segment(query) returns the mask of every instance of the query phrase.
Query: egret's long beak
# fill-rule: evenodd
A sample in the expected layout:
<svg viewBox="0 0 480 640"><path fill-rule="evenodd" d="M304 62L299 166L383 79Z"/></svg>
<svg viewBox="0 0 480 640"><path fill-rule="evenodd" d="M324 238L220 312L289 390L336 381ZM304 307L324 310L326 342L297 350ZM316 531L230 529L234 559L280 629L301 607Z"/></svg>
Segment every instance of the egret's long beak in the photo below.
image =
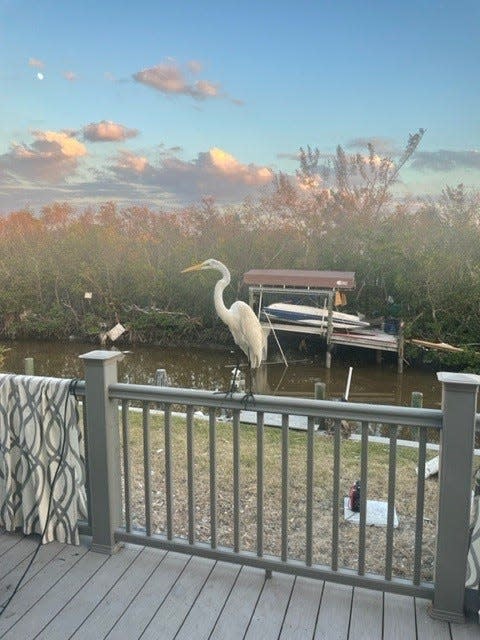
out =
<svg viewBox="0 0 480 640"><path fill-rule="evenodd" d="M194 265L193 265L181 271L181 273L184 273L194 271L201 270L202 268L203 263L199 263Z"/></svg>

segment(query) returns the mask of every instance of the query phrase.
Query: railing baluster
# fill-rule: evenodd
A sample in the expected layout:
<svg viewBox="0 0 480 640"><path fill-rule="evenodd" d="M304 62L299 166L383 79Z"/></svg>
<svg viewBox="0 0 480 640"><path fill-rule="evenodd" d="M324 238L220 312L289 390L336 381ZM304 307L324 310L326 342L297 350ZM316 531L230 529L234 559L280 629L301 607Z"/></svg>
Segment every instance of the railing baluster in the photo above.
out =
<svg viewBox="0 0 480 640"><path fill-rule="evenodd" d="M121 408L122 406L121 415L122 429L123 451L124 483L125 525L127 533L131 532L131 493L130 489L131 485L131 464L130 457L129 434L129 401L122 399Z"/></svg>
<svg viewBox="0 0 480 640"><path fill-rule="evenodd" d="M305 561L307 566L312 566L313 522L313 483L314 461L314 426L315 418L310 416L307 422L308 426L307 437L307 462L306 485L306 548Z"/></svg>
<svg viewBox="0 0 480 640"><path fill-rule="evenodd" d="M288 515L289 507L288 500L289 478L289 468L288 464L289 460L289 418L288 414L282 414L282 450L281 455L282 473L282 495L281 499L282 503L281 541L281 557L282 561L286 562L288 557Z"/></svg>
<svg viewBox="0 0 480 640"><path fill-rule="evenodd" d="M418 456L417 490L416 503L416 521L415 532L414 555L413 585L419 585L421 580L422 545L423 539L424 507L425 491L425 476L426 454L427 432L426 428L419 428L418 441L419 441Z"/></svg>
<svg viewBox="0 0 480 640"><path fill-rule="evenodd" d="M264 466L264 412L258 412L257 415L257 557L263 557L263 511L264 489L264 476L263 472Z"/></svg>
<svg viewBox="0 0 480 640"><path fill-rule="evenodd" d="M341 429L340 420L335 419L334 424L334 451L333 474L332 529L332 542L331 565L332 570L338 571L338 554L339 532L339 519L340 497L340 465L341 443Z"/></svg>
<svg viewBox="0 0 480 640"><path fill-rule="evenodd" d="M165 449L165 481L166 503L166 513L167 539L172 541L173 535L173 491L172 468L172 454L171 431L171 404L164 404L164 427Z"/></svg>
<svg viewBox="0 0 480 640"><path fill-rule="evenodd" d="M368 428L369 430L368 422L362 422L361 429L361 460L360 483L360 503L359 532L358 572L359 575L365 575L365 554L366 532L366 519L367 503L368 481Z"/></svg>
<svg viewBox="0 0 480 640"><path fill-rule="evenodd" d="M188 503L188 532L189 544L193 545L195 542L195 503L194 480L194 406L188 405L186 409L187 453L187 481Z"/></svg>
<svg viewBox="0 0 480 640"><path fill-rule="evenodd" d="M240 549L240 410L234 410L233 415L233 492L233 523L234 545L234 550L237 554Z"/></svg>
<svg viewBox="0 0 480 640"><path fill-rule="evenodd" d="M143 421L143 443L144 465L144 485L145 507L145 516L146 532L149 537L152 533L151 524L151 455L150 432L150 419L149 402L143 402L142 405Z"/></svg>
<svg viewBox="0 0 480 640"><path fill-rule="evenodd" d="M395 486L396 484L397 438L398 430L396 425L390 425L389 430L389 436L390 440L389 447L389 473L388 496L387 524L386 539L385 580L392 580L393 549L394 519Z"/></svg>
<svg viewBox="0 0 480 640"><path fill-rule="evenodd" d="M210 407L209 412L209 448L210 480L210 518L211 540L211 548L214 549L217 547L217 495L216 442L216 422L215 409Z"/></svg>

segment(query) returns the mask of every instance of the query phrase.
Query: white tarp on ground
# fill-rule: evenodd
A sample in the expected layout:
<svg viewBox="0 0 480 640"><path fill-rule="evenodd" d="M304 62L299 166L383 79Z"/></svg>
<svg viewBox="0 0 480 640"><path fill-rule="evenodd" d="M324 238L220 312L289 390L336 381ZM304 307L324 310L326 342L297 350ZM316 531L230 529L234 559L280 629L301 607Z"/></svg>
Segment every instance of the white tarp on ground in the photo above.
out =
<svg viewBox="0 0 480 640"><path fill-rule="evenodd" d="M20 527L25 534L42 534L48 519L48 526L41 542L56 541L79 544L77 520L86 516L85 469L76 401L69 391L69 380L7 374L0 374L0 525L10 532ZM50 505L50 518L48 512L52 484L59 463L59 468ZM63 447L64 455L59 461Z"/></svg>

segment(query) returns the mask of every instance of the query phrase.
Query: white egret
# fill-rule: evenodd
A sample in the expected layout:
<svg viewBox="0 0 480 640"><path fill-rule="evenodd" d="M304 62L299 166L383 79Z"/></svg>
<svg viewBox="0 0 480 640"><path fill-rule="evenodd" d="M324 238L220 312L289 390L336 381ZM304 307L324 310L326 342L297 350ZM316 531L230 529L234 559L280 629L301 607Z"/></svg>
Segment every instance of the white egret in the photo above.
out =
<svg viewBox="0 0 480 640"><path fill-rule="evenodd" d="M229 309L225 305L223 299L223 292L230 282L230 272L224 264L214 259L208 259L203 262L184 269L182 273L201 270L218 270L223 277L216 283L214 290L214 306L219 317L228 327L236 344L247 357L250 369L255 371L260 365L264 355L267 335L263 330L258 318L250 306L243 301L238 300L233 303ZM250 395L251 391L252 381L250 376Z"/></svg>

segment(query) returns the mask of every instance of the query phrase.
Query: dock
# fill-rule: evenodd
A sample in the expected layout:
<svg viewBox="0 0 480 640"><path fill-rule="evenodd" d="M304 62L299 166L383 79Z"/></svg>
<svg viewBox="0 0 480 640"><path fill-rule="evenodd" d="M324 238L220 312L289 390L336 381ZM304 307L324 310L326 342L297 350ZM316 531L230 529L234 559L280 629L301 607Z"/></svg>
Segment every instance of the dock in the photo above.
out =
<svg viewBox="0 0 480 640"><path fill-rule="evenodd" d="M355 273L338 271L268 270L251 270L244 274L243 282L249 287L249 303L256 313L265 331L283 332L319 336L325 340L326 348L325 367L330 368L335 345L375 350L377 362L381 362L383 352L392 352L397 354L397 368L399 373L403 373L404 340L401 321L397 334L389 333L380 328L336 330L333 325L332 316L336 295L355 290ZM277 300L281 295L286 299L314 298L318 300L323 299L329 312L327 327L318 327L294 323L265 321L262 317L265 300L274 296Z"/></svg>

